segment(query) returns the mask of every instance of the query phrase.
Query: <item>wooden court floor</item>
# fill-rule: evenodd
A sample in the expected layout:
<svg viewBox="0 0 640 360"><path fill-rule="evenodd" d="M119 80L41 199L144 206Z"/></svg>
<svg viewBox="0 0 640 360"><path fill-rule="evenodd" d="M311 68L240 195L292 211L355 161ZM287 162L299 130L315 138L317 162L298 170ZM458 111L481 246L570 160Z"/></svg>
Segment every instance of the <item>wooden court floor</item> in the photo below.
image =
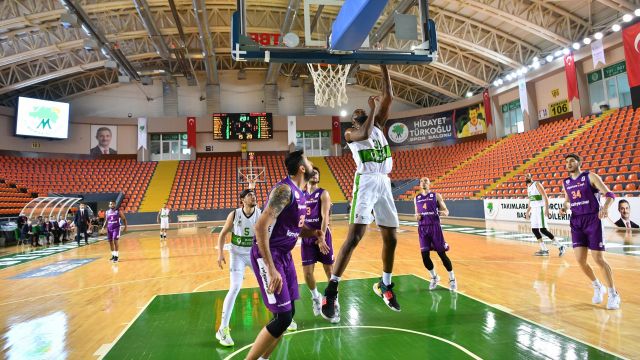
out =
<svg viewBox="0 0 640 360"><path fill-rule="evenodd" d="M148 305L155 295L187 293L226 289L228 285L228 268L220 270L216 263L216 234L212 234L209 226L189 227L170 230L167 246L161 246L157 231L141 228L126 234L121 241L120 264L110 264L108 244L104 241L54 254L0 270L0 321L2 325L1 351L5 359L92 359L106 354L116 340ZM570 249L561 259L554 250L549 258L534 257L535 244L491 236L445 231L445 237L453 249L449 252L459 284L460 292L496 308L543 326L587 344L629 358L640 358L640 292L635 284L640 273L640 257L621 253L608 253L607 258L612 266L622 300L622 310L608 311L601 305L591 305L592 290L588 281L577 266ZM382 239L372 225L356 252L343 279L358 279L379 276L381 269L380 252ZM400 229L394 274L414 274L424 278L427 274L420 259L416 228L405 223ZM509 223L486 223L482 221L447 220L444 224L527 232L526 226ZM331 224L336 252L346 235L346 222L337 219ZM640 244L637 234L610 233L609 237L623 246L633 247ZM257 283L252 273L246 272L244 287L255 287ZM436 268L443 279L447 273L435 256ZM211 336L212 347L216 346L212 323ZM293 255L299 264L300 255L297 247ZM324 278L318 267L315 273L318 279ZM299 281L303 285L302 270L298 268ZM560 227L553 229L561 234L567 230ZM7 251L19 252L25 250L15 248ZM388 326L395 326L391 316ZM308 292L302 291L301 296L306 297Z"/></svg>

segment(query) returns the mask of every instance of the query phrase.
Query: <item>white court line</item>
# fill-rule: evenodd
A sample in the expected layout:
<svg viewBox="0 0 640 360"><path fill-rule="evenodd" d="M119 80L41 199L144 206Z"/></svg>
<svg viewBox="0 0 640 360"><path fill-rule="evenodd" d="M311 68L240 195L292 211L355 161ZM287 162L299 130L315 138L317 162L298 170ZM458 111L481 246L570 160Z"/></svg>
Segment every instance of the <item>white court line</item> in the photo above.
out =
<svg viewBox="0 0 640 360"><path fill-rule="evenodd" d="M204 283L195 288L192 292L196 292L203 287L209 284L226 279L229 279L229 276L225 276L225 277L220 278L210 281Z"/></svg>
<svg viewBox="0 0 640 360"><path fill-rule="evenodd" d="M556 333L560 335L573 340L580 343L587 345L596 349L609 354L623 359L628 359L621 355L605 349L601 347L582 340L576 338L565 333L561 333L547 326L519 315L514 312L509 312L509 314L527 322L528 322L552 332ZM491 307L495 306L491 304L473 296L469 295L466 293L461 293L462 295ZM430 281L419 275L413 274L409 274L428 282Z"/></svg>
<svg viewBox="0 0 640 360"><path fill-rule="evenodd" d="M93 355L98 356L98 360L104 359L103 358L121 338L137 319L144 311L157 296L158 295L153 295L150 300L146 303L128 324L121 332L112 343L108 344L104 344L99 347ZM103 353L98 355L97 354L101 349Z"/></svg>
<svg viewBox="0 0 640 360"><path fill-rule="evenodd" d="M454 231L458 232L462 231L475 230L475 228L463 227L459 228L449 228L448 231Z"/></svg>
<svg viewBox="0 0 640 360"><path fill-rule="evenodd" d="M460 345L451 341L434 335L413 330L392 327L378 326L350 325L352 326L329 326L317 328L305 329L299 330L295 332L285 333L284 336L293 336L301 333L315 331L320 331L340 329L377 329L397 331L409 333L431 338L443 342L452 346L463 352L472 358L478 360L482 360L482 358ZM239 349L227 356L224 360L229 360L253 345L253 342Z"/></svg>

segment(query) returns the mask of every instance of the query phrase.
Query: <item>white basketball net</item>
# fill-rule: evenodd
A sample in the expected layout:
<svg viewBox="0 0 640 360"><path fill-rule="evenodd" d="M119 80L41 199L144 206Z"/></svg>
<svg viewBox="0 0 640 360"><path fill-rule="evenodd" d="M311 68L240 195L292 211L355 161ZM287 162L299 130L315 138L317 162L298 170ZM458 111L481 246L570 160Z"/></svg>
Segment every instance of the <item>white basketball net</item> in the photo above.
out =
<svg viewBox="0 0 640 360"><path fill-rule="evenodd" d="M339 65L328 64L325 66L320 66L320 64L307 64L310 72L313 78L315 90L315 95L314 102L316 106L330 107L334 108L347 103L348 99L346 92L346 83L351 64Z"/></svg>

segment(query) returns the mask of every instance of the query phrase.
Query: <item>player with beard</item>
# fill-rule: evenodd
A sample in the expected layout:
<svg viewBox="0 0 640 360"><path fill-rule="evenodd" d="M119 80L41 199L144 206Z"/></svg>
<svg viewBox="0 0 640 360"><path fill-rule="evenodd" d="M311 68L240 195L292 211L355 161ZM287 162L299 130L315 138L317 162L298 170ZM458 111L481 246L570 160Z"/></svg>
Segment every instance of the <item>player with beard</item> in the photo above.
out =
<svg viewBox="0 0 640 360"><path fill-rule="evenodd" d="M230 288L224 300L222 310L220 327L216 333L216 337L221 345L226 346L233 346L234 342L230 334L229 324L235 301L243 283L245 268L251 266L250 252L253 241L255 224L262 211L257 206L257 200L253 189L244 189L240 195L242 206L229 213L225 223L218 237L218 264L221 269L226 262L224 255L224 245L228 234L231 232L231 240L229 270L230 274Z"/></svg>
<svg viewBox="0 0 640 360"><path fill-rule="evenodd" d="M559 256L563 255L565 251L564 245L559 244L552 233L546 229L546 219L550 217L549 206L549 200L545 190L541 183L537 181L533 181L531 173L527 173L525 176L525 180L527 185L528 205L526 213L526 217L530 219L532 231L538 241L540 248L540 250L533 254L539 256L548 256L549 252L542 238L542 234L548 237L559 250Z"/></svg>
<svg viewBox="0 0 640 360"><path fill-rule="evenodd" d="M322 297L316 286L316 280L314 274L315 262L321 262L328 281L331 277L332 265L334 261L331 233L329 229L329 223L331 204L331 199L328 191L318 186L320 174L318 167L313 167L313 175L307 184L306 197L306 201L307 211L305 221L307 227L321 230L325 235L324 242L314 237L302 238L301 251L302 262L305 281L311 293L312 297L313 312L315 316L321 315L321 307ZM339 312L335 312L334 322L339 322Z"/></svg>
<svg viewBox="0 0 640 360"><path fill-rule="evenodd" d="M256 222L254 243L251 249L251 260L265 306L274 314L273 319L261 330L247 355L247 359L268 359L292 321L295 313L294 301L299 298L297 276L291 253L297 242L298 237L316 237L320 242L324 241L324 233L320 230L314 230L305 226L306 208L306 198L303 190L313 174L312 164L304 155L302 151L296 151L289 154L285 160L288 176L275 185L270 192L265 209Z"/></svg>
<svg viewBox="0 0 640 360"><path fill-rule="evenodd" d="M608 287L609 294L606 309L619 309L621 300L614 283L612 269L604 258L605 244L603 219L608 218L608 209L616 197L603 182L597 174L581 170L582 159L577 154L568 154L565 158L565 166L570 176L563 180L565 200L559 214L563 216L571 209L570 227L573 247L576 259L585 275L591 280L594 289L593 304L600 304L608 290L597 278L592 268L587 262L588 253L590 249L592 257L605 276L605 281ZM604 192L606 200L604 204L600 205L600 196Z"/></svg>

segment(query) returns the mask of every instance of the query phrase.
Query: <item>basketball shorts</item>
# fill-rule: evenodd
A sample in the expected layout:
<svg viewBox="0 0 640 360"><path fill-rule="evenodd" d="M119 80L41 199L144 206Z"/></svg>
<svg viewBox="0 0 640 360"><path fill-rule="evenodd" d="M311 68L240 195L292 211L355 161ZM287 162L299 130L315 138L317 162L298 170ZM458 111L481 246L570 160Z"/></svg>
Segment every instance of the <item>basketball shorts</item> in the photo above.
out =
<svg viewBox="0 0 640 360"><path fill-rule="evenodd" d="M118 240L120 236L120 228L119 226L115 228L111 228L107 227L107 239L110 240Z"/></svg>
<svg viewBox="0 0 640 360"><path fill-rule="evenodd" d="M169 218L161 218L161 223L160 225L161 229L168 229L169 227Z"/></svg>
<svg viewBox="0 0 640 360"><path fill-rule="evenodd" d="M319 247L316 243L317 238L302 238L301 249L302 265L305 266L315 264L316 262L320 262L326 265L330 265L334 263L334 257L331 232L328 227L325 237L325 241L329 247L329 254L322 254Z"/></svg>
<svg viewBox="0 0 640 360"><path fill-rule="evenodd" d="M546 228L546 218L544 214L544 207L531 207L530 220L532 229L539 228Z"/></svg>
<svg viewBox="0 0 640 360"><path fill-rule="evenodd" d="M443 234L440 224L431 224L429 225L421 225L418 227L419 241L421 252L429 251L444 252L449 251L450 248L448 244L445 240Z"/></svg>
<svg viewBox="0 0 640 360"><path fill-rule="evenodd" d="M260 255L257 246L253 245L251 252L251 262L253 270L258 282L263 301L268 310L274 313L280 313L287 312L292 310L292 301L299 299L299 294L297 276L295 266L290 252L283 253L271 248L271 253L274 264L282 280L282 288L280 293L272 293L268 292L268 288L270 279L268 273L266 263Z"/></svg>
<svg viewBox="0 0 640 360"><path fill-rule="evenodd" d="M587 247L591 250L600 251L605 251L604 228L602 220L598 218L598 213L593 214L573 215L571 216L570 223L572 242L573 248L580 247Z"/></svg>
<svg viewBox="0 0 640 360"><path fill-rule="evenodd" d="M231 244L230 254L229 267L230 272L235 272L244 273L246 267L251 268L251 261L250 257L251 247L242 247Z"/></svg>
<svg viewBox="0 0 640 360"><path fill-rule="evenodd" d="M395 204L392 193L390 178L385 174L373 173L375 174L357 174L354 181L353 194L349 219L349 224L371 224L375 220L378 225L387 227L396 228L400 225Z"/></svg>

